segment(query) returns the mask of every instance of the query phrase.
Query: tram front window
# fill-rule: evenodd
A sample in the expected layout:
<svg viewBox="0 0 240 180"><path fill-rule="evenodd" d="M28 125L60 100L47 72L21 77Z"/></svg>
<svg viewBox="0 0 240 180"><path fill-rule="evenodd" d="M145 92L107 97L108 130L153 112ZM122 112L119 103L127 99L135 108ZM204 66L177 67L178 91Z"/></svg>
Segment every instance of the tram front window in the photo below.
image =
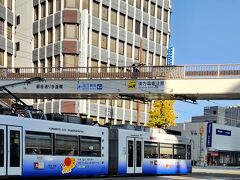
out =
<svg viewBox="0 0 240 180"><path fill-rule="evenodd" d="M4 130L1 129L0 132L0 167L3 167L4 165Z"/></svg>
<svg viewBox="0 0 240 180"><path fill-rule="evenodd" d="M19 167L20 165L20 143L19 145L20 141L20 135L19 131L17 131L11 130L10 133L10 167Z"/></svg>

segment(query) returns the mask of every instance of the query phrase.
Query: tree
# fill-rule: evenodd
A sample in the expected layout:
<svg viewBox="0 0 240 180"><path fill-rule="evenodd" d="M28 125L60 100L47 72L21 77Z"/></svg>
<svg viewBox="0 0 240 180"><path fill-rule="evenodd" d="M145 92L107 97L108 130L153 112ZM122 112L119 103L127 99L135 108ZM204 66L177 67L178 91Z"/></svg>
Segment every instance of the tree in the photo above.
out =
<svg viewBox="0 0 240 180"><path fill-rule="evenodd" d="M176 113L175 113L173 108L174 100L156 100L158 101L154 101L153 107L151 111L149 113L149 120L147 124L147 126L151 127L164 128L168 127L169 126L174 126L176 125L175 120L177 117Z"/></svg>

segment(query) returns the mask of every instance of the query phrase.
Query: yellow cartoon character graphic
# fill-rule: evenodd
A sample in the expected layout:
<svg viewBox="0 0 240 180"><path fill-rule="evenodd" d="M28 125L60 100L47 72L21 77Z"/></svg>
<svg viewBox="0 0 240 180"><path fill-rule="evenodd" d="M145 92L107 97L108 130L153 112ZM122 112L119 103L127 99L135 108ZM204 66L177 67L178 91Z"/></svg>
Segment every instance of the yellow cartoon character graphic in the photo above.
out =
<svg viewBox="0 0 240 180"><path fill-rule="evenodd" d="M63 160L65 161L61 164L62 170L62 174L70 173L72 170L76 165L76 159L71 157L67 157Z"/></svg>

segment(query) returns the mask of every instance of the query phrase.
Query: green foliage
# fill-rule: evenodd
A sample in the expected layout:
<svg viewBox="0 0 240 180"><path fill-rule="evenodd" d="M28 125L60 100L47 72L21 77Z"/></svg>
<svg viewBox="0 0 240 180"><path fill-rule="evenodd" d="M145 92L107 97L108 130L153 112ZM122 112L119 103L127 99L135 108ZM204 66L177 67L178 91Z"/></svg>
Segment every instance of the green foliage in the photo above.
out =
<svg viewBox="0 0 240 180"><path fill-rule="evenodd" d="M177 117L176 113L175 113L173 108L174 102L174 100L156 100L158 101L154 101L153 107L151 111L149 113L149 120L147 124L147 126L151 127L164 128L168 127L169 126L174 126L176 125L175 120Z"/></svg>

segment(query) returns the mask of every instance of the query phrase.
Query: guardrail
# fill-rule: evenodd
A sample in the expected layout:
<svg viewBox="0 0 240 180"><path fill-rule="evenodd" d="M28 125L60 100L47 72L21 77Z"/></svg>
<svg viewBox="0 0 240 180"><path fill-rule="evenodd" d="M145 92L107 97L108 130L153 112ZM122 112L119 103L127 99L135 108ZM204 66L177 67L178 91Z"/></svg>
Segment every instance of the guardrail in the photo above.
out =
<svg viewBox="0 0 240 180"><path fill-rule="evenodd" d="M233 64L231 65L196 65L174 66L133 66L111 67L65 67L43 68L29 68L25 67L19 68L0 68L0 79L24 79L36 77L40 77L48 79L131 79L135 78L144 79L172 79L195 78L240 78L240 64Z"/></svg>

